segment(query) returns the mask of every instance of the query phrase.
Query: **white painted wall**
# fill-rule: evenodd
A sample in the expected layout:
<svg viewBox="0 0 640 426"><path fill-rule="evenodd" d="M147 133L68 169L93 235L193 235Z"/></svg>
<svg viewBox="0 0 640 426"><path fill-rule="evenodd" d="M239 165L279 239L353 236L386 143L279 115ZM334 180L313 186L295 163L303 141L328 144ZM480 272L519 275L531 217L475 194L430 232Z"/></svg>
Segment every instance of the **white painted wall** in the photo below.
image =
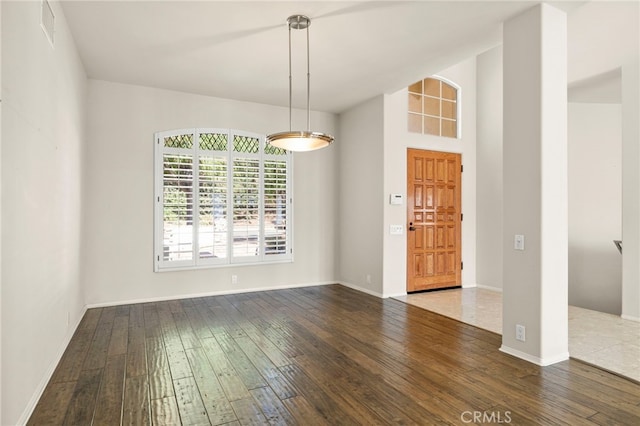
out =
<svg viewBox="0 0 640 426"><path fill-rule="evenodd" d="M639 4L631 2L588 2L572 12L568 18L568 73L570 84L569 98L578 102L620 102L621 86L621 65L626 63L628 88L623 90L631 106L638 97L638 89L633 86L638 79L633 73L632 62L627 59L638 54L638 24ZM502 117L494 114L495 109L502 108L501 99L491 98L494 92L502 89L502 84L497 82L502 70L498 68L497 48L478 56L478 260L478 284L491 286L501 278L495 267L501 261L496 254L502 250L495 247L491 238L498 230L500 222L491 220L492 215L498 217L492 207L503 202L500 184L502 178L494 176L495 170L502 170L502 164L494 161L493 151L501 156L501 147L489 145L490 141L497 141L497 129L502 128ZM609 268L600 268L594 273L579 270L582 263L589 270L594 263L585 259L585 253L593 251L591 240L600 238L597 234L604 230L595 230L593 234L582 225L586 217L570 213L569 224L572 230L569 265L570 269L569 300L571 304L615 313L614 295L622 296L620 291L610 284L596 302L595 293L607 282L615 282L617 273L612 266L616 261L610 258ZM569 133L570 149L576 146L578 139L588 138L592 135L612 132L619 135L620 130L612 130L606 119L601 124L605 127L599 129L600 120L587 117L582 121L572 108ZM640 273L634 271L637 265L638 253L633 253L634 241L631 236L636 234L633 230L639 212L630 205L626 210L629 259L626 266L629 288L635 290ZM638 178L633 176L638 167L632 153L624 158L630 164L623 173L628 190L627 197L637 197ZM638 116L630 106L626 121L627 134L632 135L638 124ZM583 197L590 189L578 185L576 176L569 189L569 199L576 190L576 197ZM573 155L569 172L584 167L578 164L580 160ZM638 141L630 135L627 150L634 151ZM605 228L616 228L615 219L599 225ZM629 303L637 305L633 291L629 290ZM586 282L579 285L578 278ZM631 28L637 33L628 33ZM488 137L493 132L496 137ZM601 248L608 253L609 248Z"/></svg>
<svg viewBox="0 0 640 426"><path fill-rule="evenodd" d="M338 146L339 166L339 198L338 277L342 284L379 296L383 295L382 259L383 237L385 231L383 227L383 211L381 203L384 198L383 189L383 130L384 98L380 96L360 104L340 115L340 142Z"/></svg>
<svg viewBox="0 0 640 426"><path fill-rule="evenodd" d="M83 235L84 259L81 271L89 305L217 293L266 289L278 286L291 286L327 283L335 280L335 243L337 204L336 177L337 171L336 152L340 139L324 150L294 154L294 263L253 266L237 266L200 270L153 273L153 134L158 131L194 127L211 127L232 128L258 133L270 133L288 128L288 109L129 85L89 80L88 146L85 158L87 171L85 190L85 231ZM336 134L336 116L315 112L312 116L313 130ZM296 111L294 125L305 120L304 111ZM231 285L231 274L238 275L238 285Z"/></svg>
<svg viewBox="0 0 640 426"><path fill-rule="evenodd" d="M568 31L568 82L572 84L611 72L638 55L638 31L640 8L640 1L588 1L579 6L568 15L567 23Z"/></svg>
<svg viewBox="0 0 640 426"><path fill-rule="evenodd" d="M640 48L640 3L636 1L603 2L591 1L581 6L570 14L568 22L569 63L568 72L569 81L573 83L601 75L605 75L621 67L622 81L622 184L623 189L622 226L623 251L622 294L622 317L640 321L640 239L640 150L638 142L640 138L640 90L639 86L640 74L638 63Z"/></svg>
<svg viewBox="0 0 640 426"><path fill-rule="evenodd" d="M546 4L540 4L507 21L504 26L503 67L504 84L503 165L504 200L503 205L503 322L502 351L542 365L558 362L568 358L567 278L568 225L567 220L567 143L566 16L563 12ZM517 251L512 248L515 234L525 235L525 251ZM514 332L517 323L526 327L526 342L516 341Z"/></svg>
<svg viewBox="0 0 640 426"><path fill-rule="evenodd" d="M464 170L462 178L462 210L464 214L464 220L462 224L462 259L464 263L462 274L462 286L472 286L476 285L476 92L476 63L474 57L436 74L454 82L461 87L461 100L462 105L461 122L461 138L453 139L407 132L407 99L408 93L406 89L385 96L384 115L384 189L382 200L384 212L383 294L388 295L406 294L406 202L402 209L388 204L388 196L392 193L403 193L406 201L406 148L413 148L457 153L461 153ZM401 224L405 226L405 233L402 237L389 235L388 231L390 224Z"/></svg>
<svg viewBox="0 0 640 426"><path fill-rule="evenodd" d="M570 305L620 315L622 300L622 257L611 240L622 238L622 175L621 104L569 103L568 114L569 228L569 287L568 300Z"/></svg>
<svg viewBox="0 0 640 426"><path fill-rule="evenodd" d="M476 57L477 65L477 171L476 178L477 200L477 242L476 246L477 282L479 287L501 290L503 286L503 168L502 164L503 144L502 126L503 120L503 105L502 44Z"/></svg>
<svg viewBox="0 0 640 426"><path fill-rule="evenodd" d="M2 239L2 412L1 425L15 425L25 421L50 376L83 312L84 296L79 276L81 249L81 192L83 179L82 156L85 138L84 127L86 104L86 77L58 2L51 2L56 16L55 50L51 46L40 26L40 2L2 2L2 165Z"/></svg>
<svg viewBox="0 0 640 426"><path fill-rule="evenodd" d="M622 223L623 257L622 302L622 317L640 322L640 175L640 60L637 56L622 65L622 161L623 177L622 186L623 190ZM640 44L637 24L636 26L636 42Z"/></svg>
<svg viewBox="0 0 640 426"><path fill-rule="evenodd" d="M2 47L0 41L0 235L2 235L2 172L1 174L2 166L2 104L1 100L3 99L2 90ZM0 241L0 422L2 419L2 385L1 387L2 379L2 328L1 324L2 312L2 302L1 304L2 296L2 245ZM0 2L0 37L2 33L2 2Z"/></svg>

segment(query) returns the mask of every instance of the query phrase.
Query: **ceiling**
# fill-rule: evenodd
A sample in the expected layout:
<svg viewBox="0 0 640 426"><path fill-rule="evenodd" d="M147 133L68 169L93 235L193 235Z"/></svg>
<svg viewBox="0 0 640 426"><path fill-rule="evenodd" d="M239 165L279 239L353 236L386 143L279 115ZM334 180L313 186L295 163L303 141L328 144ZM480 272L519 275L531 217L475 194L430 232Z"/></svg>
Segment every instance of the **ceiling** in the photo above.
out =
<svg viewBox="0 0 640 426"><path fill-rule="evenodd" d="M105 1L62 1L63 9L89 78L98 79L274 105L288 106L287 17L296 13L310 16L311 94L311 109L339 113L362 101L383 93L394 92L425 76L435 73L496 45L501 42L501 22L538 3L526 1L295 1ZM306 52L304 31L292 30L294 107L306 107ZM563 2L554 4L569 11L581 3Z"/></svg>

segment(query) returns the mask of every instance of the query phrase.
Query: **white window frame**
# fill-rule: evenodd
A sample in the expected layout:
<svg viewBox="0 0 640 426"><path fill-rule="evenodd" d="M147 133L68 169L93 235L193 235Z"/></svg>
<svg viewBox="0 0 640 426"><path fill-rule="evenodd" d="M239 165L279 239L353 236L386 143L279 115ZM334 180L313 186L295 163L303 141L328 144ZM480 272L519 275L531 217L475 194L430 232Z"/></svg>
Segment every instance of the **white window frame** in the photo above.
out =
<svg viewBox="0 0 640 426"><path fill-rule="evenodd" d="M423 126L421 134L432 136L458 140L462 139L462 87L450 79L437 75L431 75L423 78L423 80L427 78L436 79L449 85L456 90L456 137L452 138L441 135L442 132L440 127L440 135L433 135L425 132ZM424 116L427 114L407 111L407 115L417 115ZM409 92L407 86L407 96L415 92ZM443 119L441 115L436 118ZM424 93L420 94L424 97Z"/></svg>
<svg viewBox="0 0 640 426"><path fill-rule="evenodd" d="M435 78L455 88L456 90L456 122L456 130L457 134L455 139L462 139L462 89L460 85L449 79L438 75L433 75L432 78Z"/></svg>
<svg viewBox="0 0 640 426"><path fill-rule="evenodd" d="M199 269L243 265L283 263L293 262L293 156L291 152L277 155L265 153L266 139L264 135L230 129L208 128L191 128L158 132L154 134L154 272ZM166 153L191 155L193 171L192 256L191 260L176 260L170 261L164 259L164 194L163 181L164 157ZM227 242L226 258L200 258L199 253L199 201L199 159L203 157L218 157L227 159L227 198L226 202ZM233 168L234 160L239 158L257 159L259 163L259 200L258 204L259 220L259 250L255 256L233 256L233 201ZM286 248L285 253L265 254L265 199L264 195L265 185L265 163L269 160L287 161L286 182ZM227 151L207 151L199 149L199 138L202 133L227 134ZM254 138L259 140L259 153L234 152L234 136ZM164 147L164 138L187 134L193 134L193 145L190 149Z"/></svg>

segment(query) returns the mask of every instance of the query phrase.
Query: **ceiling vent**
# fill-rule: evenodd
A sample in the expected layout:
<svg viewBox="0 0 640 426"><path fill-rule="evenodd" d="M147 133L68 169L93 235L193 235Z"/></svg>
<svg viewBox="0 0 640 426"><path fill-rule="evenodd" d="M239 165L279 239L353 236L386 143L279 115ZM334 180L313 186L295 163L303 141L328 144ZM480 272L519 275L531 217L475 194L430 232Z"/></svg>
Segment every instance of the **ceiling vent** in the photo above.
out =
<svg viewBox="0 0 640 426"><path fill-rule="evenodd" d="M47 0L42 0L41 7L41 26L44 32L52 46L54 45L54 33L55 17L51 6Z"/></svg>

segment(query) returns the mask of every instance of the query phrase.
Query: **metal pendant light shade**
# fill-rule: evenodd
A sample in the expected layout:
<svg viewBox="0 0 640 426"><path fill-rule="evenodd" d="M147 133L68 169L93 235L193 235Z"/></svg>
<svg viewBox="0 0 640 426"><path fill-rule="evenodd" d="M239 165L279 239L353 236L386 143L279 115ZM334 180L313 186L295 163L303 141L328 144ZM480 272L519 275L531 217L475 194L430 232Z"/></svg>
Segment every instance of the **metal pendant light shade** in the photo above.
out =
<svg viewBox="0 0 640 426"><path fill-rule="evenodd" d="M276 147L292 151L309 151L323 148L332 143L334 139L333 136L318 132L302 131L286 131L268 135L267 138L268 143Z"/></svg>
<svg viewBox="0 0 640 426"><path fill-rule="evenodd" d="M310 130L310 94L309 39L309 27L311 22L308 17L301 15L293 15L287 19L289 35L289 131L282 132L271 134L267 136L267 143L276 147L291 151L309 151L323 148L331 144L334 140L333 136L318 132L314 132ZM292 90L291 55L291 28L296 29L306 29L307 35L307 130L303 131L295 131L291 130L292 112Z"/></svg>

